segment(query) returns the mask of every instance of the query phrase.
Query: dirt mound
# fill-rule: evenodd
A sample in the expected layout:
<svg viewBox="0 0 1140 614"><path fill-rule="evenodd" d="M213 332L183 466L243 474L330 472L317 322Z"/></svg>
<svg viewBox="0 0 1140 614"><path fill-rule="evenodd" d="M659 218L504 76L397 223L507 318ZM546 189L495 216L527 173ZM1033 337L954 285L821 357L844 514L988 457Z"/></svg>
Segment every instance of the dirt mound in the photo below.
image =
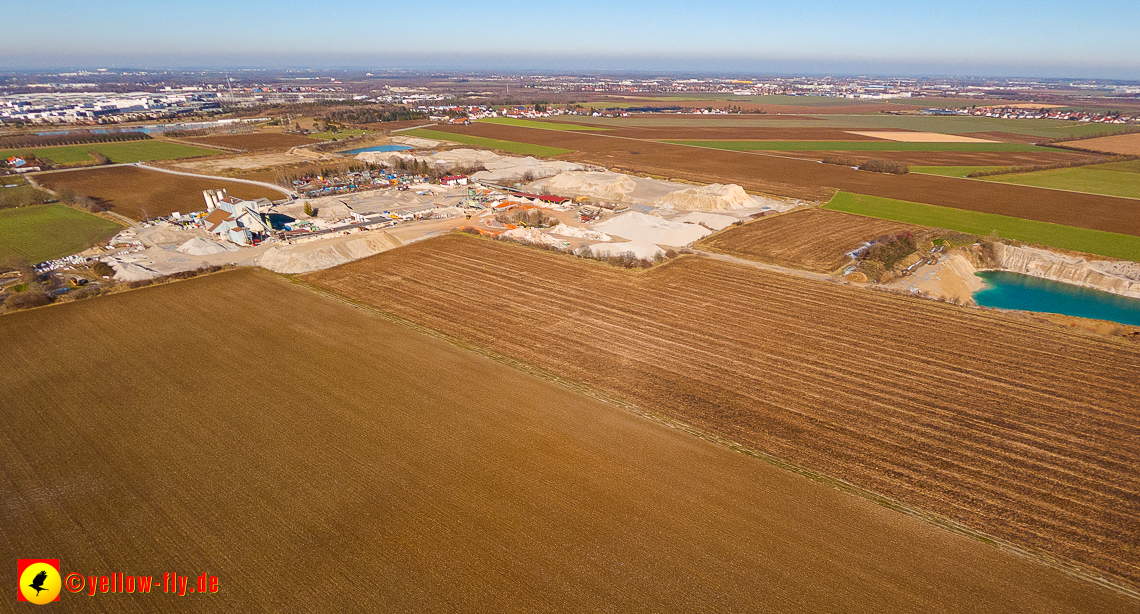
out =
<svg viewBox="0 0 1140 614"><path fill-rule="evenodd" d="M666 195L658 201L658 206L687 211L722 211L738 209L754 205L753 200L740 185L732 184L724 185L715 183L708 185L683 189Z"/></svg>
<svg viewBox="0 0 1140 614"><path fill-rule="evenodd" d="M199 237L195 237L185 242L177 248L178 252L189 255L200 256L219 254L228 251L227 248L213 241Z"/></svg>
<svg viewBox="0 0 1140 614"><path fill-rule="evenodd" d="M304 273L328 268L373 255L400 246L402 242L383 231L369 231L353 235L353 239L331 244L323 242L293 246L284 246L271 248L259 259L258 264L263 267L279 273Z"/></svg>
<svg viewBox="0 0 1140 614"><path fill-rule="evenodd" d="M686 246L710 234L710 230L702 226L670 221L637 212L631 211L596 225L596 229L636 242L675 246Z"/></svg>

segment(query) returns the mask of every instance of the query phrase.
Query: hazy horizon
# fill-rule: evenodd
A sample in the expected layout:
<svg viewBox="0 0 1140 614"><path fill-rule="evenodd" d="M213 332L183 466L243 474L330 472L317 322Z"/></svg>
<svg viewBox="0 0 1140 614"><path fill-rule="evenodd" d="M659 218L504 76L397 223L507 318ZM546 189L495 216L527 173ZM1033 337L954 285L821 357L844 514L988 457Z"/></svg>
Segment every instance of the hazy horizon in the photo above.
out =
<svg viewBox="0 0 1140 614"><path fill-rule="evenodd" d="M360 0L335 0L317 7L290 0L271 5L203 0L188 11L185 5L154 5L134 0L112 0L108 3L50 0L43 4L51 20L38 19L9 30L0 44L0 70L42 70L120 66L144 69L233 68L241 67L334 69L347 66L374 69L617 72L657 71L722 73L1014 77L1140 80L1140 40L1133 24L1140 23L1140 4L1118 5L1096 0L1073 7L1053 0L1004 2L1001 6L975 0L946 4L918 4L887 0L874 4L811 0L795 3L729 1L703 8L668 0L651 6L627 1L612 3L584 0L571 7L535 7L511 0L478 5L443 0L418 11L380 9Z"/></svg>

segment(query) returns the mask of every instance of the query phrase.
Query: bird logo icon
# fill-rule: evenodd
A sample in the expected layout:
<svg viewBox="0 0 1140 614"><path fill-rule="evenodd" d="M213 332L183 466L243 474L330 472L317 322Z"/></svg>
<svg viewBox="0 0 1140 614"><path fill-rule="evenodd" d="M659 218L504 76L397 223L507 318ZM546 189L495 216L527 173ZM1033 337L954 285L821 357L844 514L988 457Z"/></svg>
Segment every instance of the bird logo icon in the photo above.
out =
<svg viewBox="0 0 1140 614"><path fill-rule="evenodd" d="M19 559L17 572L18 582L18 589L17 600L30 602L42 605L59 599L59 594L62 586L58 559Z"/></svg>

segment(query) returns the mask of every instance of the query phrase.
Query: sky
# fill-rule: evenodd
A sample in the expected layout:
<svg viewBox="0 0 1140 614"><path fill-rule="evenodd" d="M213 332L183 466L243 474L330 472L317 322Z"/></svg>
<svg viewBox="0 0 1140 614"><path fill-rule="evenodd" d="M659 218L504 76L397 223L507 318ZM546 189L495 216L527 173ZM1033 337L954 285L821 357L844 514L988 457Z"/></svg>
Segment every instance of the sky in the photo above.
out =
<svg viewBox="0 0 1140 614"><path fill-rule="evenodd" d="M12 11L0 42L0 69L88 68L113 66L138 68L331 67L498 70L611 71L622 70L736 72L756 74L863 74L1064 77L1140 80L1140 2L1013 0L931 2L814 0L699 2L688 0L579 0L572 2L505 1L463 2L451 0L393 5L361 0L329 0L317 3L294 0L199 0L183 3L148 0L40 0L32 17L22 20Z"/></svg>

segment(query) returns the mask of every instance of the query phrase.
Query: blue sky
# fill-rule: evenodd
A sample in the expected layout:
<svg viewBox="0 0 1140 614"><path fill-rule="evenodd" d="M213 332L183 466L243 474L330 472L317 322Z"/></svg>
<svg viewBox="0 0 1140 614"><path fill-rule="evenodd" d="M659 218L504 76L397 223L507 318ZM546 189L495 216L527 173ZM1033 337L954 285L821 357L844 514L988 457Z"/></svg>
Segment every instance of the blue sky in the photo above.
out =
<svg viewBox="0 0 1140 614"><path fill-rule="evenodd" d="M794 0L779 3L734 1L711 4L682 0L582 0L575 2L502 1L401 3L400 8L357 0L333 0L318 3L289 0L207 0L179 3L132 0L47 0L36 3L35 18L19 21L12 10L0 44L0 68L38 68L62 66L263 66L415 68L602 70L696 70L709 71L1044 76L1140 79L1140 2L976 1L937 2Z"/></svg>

